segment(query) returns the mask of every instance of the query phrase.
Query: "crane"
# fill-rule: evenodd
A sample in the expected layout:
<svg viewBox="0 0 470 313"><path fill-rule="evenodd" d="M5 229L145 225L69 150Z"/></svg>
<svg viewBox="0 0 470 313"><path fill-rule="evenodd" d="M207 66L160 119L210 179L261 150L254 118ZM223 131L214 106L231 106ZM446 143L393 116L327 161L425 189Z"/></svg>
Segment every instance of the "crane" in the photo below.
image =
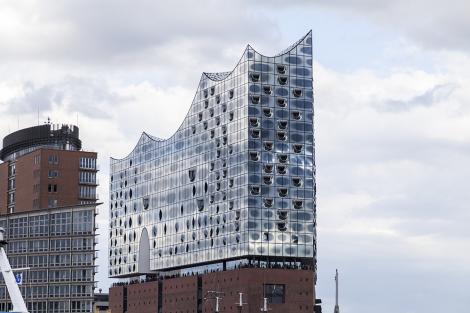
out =
<svg viewBox="0 0 470 313"><path fill-rule="evenodd" d="M13 312L20 313L29 313L17 283L5 251L4 246L8 243L5 239L5 229L0 227L0 270L3 276L13 307Z"/></svg>

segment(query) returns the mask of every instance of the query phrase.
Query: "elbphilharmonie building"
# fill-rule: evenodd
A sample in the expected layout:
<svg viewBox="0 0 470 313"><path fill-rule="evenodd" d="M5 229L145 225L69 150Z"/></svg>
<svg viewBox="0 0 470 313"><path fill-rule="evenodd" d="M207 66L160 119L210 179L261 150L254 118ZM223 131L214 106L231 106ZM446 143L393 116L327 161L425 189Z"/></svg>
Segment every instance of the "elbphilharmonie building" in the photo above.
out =
<svg viewBox="0 0 470 313"><path fill-rule="evenodd" d="M109 276L118 278L200 266L210 264L223 263L225 268L233 264L243 264L253 262L284 265L289 264L315 269L316 263L315 143L314 139L312 71L312 36L310 32L290 47L275 56L266 56L247 46L242 56L231 72L202 73L194 99L179 129L169 139L160 139L144 132L133 150L123 159L111 159L110 190Z"/></svg>

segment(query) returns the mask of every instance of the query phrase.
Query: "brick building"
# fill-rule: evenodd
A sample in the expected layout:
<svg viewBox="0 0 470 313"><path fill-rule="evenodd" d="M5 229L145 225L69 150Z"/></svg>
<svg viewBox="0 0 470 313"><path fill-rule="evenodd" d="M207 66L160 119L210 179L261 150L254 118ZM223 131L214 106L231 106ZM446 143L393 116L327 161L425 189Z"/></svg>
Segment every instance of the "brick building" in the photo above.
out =
<svg viewBox="0 0 470 313"><path fill-rule="evenodd" d="M4 138L0 157L3 162L0 166L0 227L6 228L6 235L9 242L7 250L12 268L23 268L23 283L20 287L30 313L45 313L92 312L95 266L95 220L97 200L96 190L98 183L96 178L97 170L97 153L82 151L78 127L70 125L57 125L47 124L20 130L8 135ZM3 281L0 281L0 310L8 310L11 306Z"/></svg>
<svg viewBox="0 0 470 313"><path fill-rule="evenodd" d="M163 278L152 281L115 285L110 292L110 309L112 313L154 313L158 312L171 313L207 313L214 312L218 296L219 298L219 312L230 313L252 313L259 312L263 306L263 297L269 298L268 308L269 312L276 313L313 312L315 299L314 286L315 277L311 270L289 269L242 268L238 269L191 275L180 277L171 277ZM242 292L242 306L239 306L240 298Z"/></svg>

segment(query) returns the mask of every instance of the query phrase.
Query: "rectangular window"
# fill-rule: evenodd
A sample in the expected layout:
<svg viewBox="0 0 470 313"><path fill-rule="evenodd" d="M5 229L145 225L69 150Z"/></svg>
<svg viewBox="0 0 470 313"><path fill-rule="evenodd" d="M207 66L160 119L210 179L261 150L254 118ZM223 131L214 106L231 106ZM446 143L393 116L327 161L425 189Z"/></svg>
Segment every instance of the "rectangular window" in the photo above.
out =
<svg viewBox="0 0 470 313"><path fill-rule="evenodd" d="M7 295L6 287L7 286L0 286L0 299L6 299L6 293ZM6 304L2 303L1 305L0 303L0 308L2 311L6 311Z"/></svg>
<svg viewBox="0 0 470 313"><path fill-rule="evenodd" d="M51 193L56 193L58 191L57 184L48 184L48 192Z"/></svg>
<svg viewBox="0 0 470 313"><path fill-rule="evenodd" d="M265 296L270 304L280 304L285 303L285 285L283 284L265 284L264 287L264 292Z"/></svg>
<svg viewBox="0 0 470 313"><path fill-rule="evenodd" d="M70 239L51 239L50 243L50 247L51 251L70 251Z"/></svg>
<svg viewBox="0 0 470 313"><path fill-rule="evenodd" d="M96 159L94 158L81 157L80 160L80 168L87 169L91 169L95 170L96 168Z"/></svg>
<svg viewBox="0 0 470 313"><path fill-rule="evenodd" d="M46 213L46 215L42 215L30 216L29 219L30 220L29 225L30 236L33 237L41 237L48 236L49 234L49 229L48 225L49 219L48 221L49 217Z"/></svg>
<svg viewBox="0 0 470 313"><path fill-rule="evenodd" d="M16 164L10 164L8 168L8 176L14 176L16 173Z"/></svg>
<svg viewBox="0 0 470 313"><path fill-rule="evenodd" d="M57 207L57 199L49 198L48 201L48 208L53 208Z"/></svg>
<svg viewBox="0 0 470 313"><path fill-rule="evenodd" d="M32 283L38 283L47 282L47 270L30 270L29 273L29 281Z"/></svg>
<svg viewBox="0 0 470 313"><path fill-rule="evenodd" d="M9 257L11 268L22 268L27 267L27 257L26 255L23 255L19 256L13 256Z"/></svg>
<svg viewBox="0 0 470 313"><path fill-rule="evenodd" d="M96 199L96 187L92 186L80 186L79 195L80 198L91 199Z"/></svg>
<svg viewBox="0 0 470 313"><path fill-rule="evenodd" d="M8 199L7 204L9 205L13 205L15 202L15 194L14 192L10 192L9 194L8 192L8 197L7 201Z"/></svg>
<svg viewBox="0 0 470 313"><path fill-rule="evenodd" d="M35 302L31 302L27 303L29 304L28 310L31 312L40 313L47 313L47 302L45 301L33 301Z"/></svg>
<svg viewBox="0 0 470 313"><path fill-rule="evenodd" d="M58 170L49 170L48 173L48 178L54 178L58 177Z"/></svg>
<svg viewBox="0 0 470 313"><path fill-rule="evenodd" d="M37 239L29 241L29 248L30 252L41 252L48 251L49 249L49 240L47 239ZM47 261L46 264L47 266Z"/></svg>
<svg viewBox="0 0 470 313"><path fill-rule="evenodd" d="M70 212L62 212L60 213L54 213L49 216L51 216L50 225L50 232L51 236L70 235L72 230L72 213Z"/></svg>
<svg viewBox="0 0 470 313"><path fill-rule="evenodd" d="M30 287L31 293L30 291L31 298L47 298L47 286L32 286ZM47 281L47 273L46 276L44 280L40 282Z"/></svg>
<svg viewBox="0 0 470 313"><path fill-rule="evenodd" d="M49 257L49 262L50 266L61 267L69 267L70 265L70 254L51 254Z"/></svg>
<svg viewBox="0 0 470 313"><path fill-rule="evenodd" d="M16 188L16 181L13 177L13 179L10 179L8 182L8 189L11 190Z"/></svg>
<svg viewBox="0 0 470 313"><path fill-rule="evenodd" d="M49 280L50 282L54 282L69 281L70 279L70 269L66 269L62 270L49 270Z"/></svg>
<svg viewBox="0 0 470 313"><path fill-rule="evenodd" d="M13 239L16 238L23 238L28 236L28 221L27 217L21 217L19 218L11 218L9 221L9 225L8 229L9 233L9 238Z"/></svg>
<svg viewBox="0 0 470 313"><path fill-rule="evenodd" d="M72 266L92 266L93 264L93 260L94 254L90 253L87 254L81 253L80 254L76 254L72 255Z"/></svg>
<svg viewBox="0 0 470 313"><path fill-rule="evenodd" d="M69 297L69 286L67 285L50 285L49 288L49 296L52 297L61 297L59 298ZM69 310L63 310L65 311L59 310L61 312L65 312Z"/></svg>
<svg viewBox="0 0 470 313"><path fill-rule="evenodd" d="M33 256L29 256L29 266L33 268L43 267L47 267L48 265L48 256L46 255L31 255ZM43 250L46 251L48 250Z"/></svg>
<svg viewBox="0 0 470 313"><path fill-rule="evenodd" d="M79 174L79 179L80 183L91 184L96 184L96 173L94 172L84 171L80 171Z"/></svg>
<svg viewBox="0 0 470 313"><path fill-rule="evenodd" d="M41 160L40 155L35 155L34 158L34 164L38 165L39 163L40 165L40 158Z"/></svg>
<svg viewBox="0 0 470 313"><path fill-rule="evenodd" d="M87 281L92 282L93 280L93 270L89 269L72 269L72 281L80 282L81 281Z"/></svg>
<svg viewBox="0 0 470 313"><path fill-rule="evenodd" d="M93 238L73 238L72 241L72 250L78 251L85 250L92 250L94 245Z"/></svg>
<svg viewBox="0 0 470 313"><path fill-rule="evenodd" d="M26 253L28 249L28 242L26 241L12 241L8 244L7 249L8 247L8 252L13 254L20 253Z"/></svg>
<svg viewBox="0 0 470 313"><path fill-rule="evenodd" d="M92 292L92 286L90 285L71 285L71 295L72 297L91 296Z"/></svg>
<svg viewBox="0 0 470 313"><path fill-rule="evenodd" d="M49 164L58 164L58 156L56 155L49 155L48 160Z"/></svg>
<svg viewBox="0 0 470 313"><path fill-rule="evenodd" d="M77 211L73 213L73 233L76 234L92 234L94 225L93 222L93 217L94 213L91 209L86 211Z"/></svg>
<svg viewBox="0 0 470 313"><path fill-rule="evenodd" d="M84 300L80 301L74 300L76 301L71 301L71 311L72 313L79 312L91 312L92 310L92 304L90 300Z"/></svg>

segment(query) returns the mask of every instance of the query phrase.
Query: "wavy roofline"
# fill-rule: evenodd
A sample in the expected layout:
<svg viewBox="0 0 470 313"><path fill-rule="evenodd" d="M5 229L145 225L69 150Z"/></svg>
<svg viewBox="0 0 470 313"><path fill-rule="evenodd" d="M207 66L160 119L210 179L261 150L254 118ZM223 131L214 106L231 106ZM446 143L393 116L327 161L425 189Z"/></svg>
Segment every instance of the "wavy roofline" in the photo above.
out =
<svg viewBox="0 0 470 313"><path fill-rule="evenodd" d="M255 49L248 43L247 45L238 61L231 71L221 72L203 72L200 79L194 96L185 116L180 124L174 133L169 137L165 139L153 136L148 133L143 131L134 147L126 156L122 158L118 158L110 157L111 161L119 161L124 160L129 158L135 150L144 136L151 140L155 142L161 142L170 140L180 130L190 111L198 92L199 92L201 81L206 78L214 82L219 82L225 80L230 77L235 70L239 65L248 50L253 50L253 52L265 57L269 58L273 58L288 54L294 49L309 36L312 35L312 28L307 33L298 40L292 44L287 48L278 53L273 56L268 56L263 54L259 52ZM213 78L218 75L223 76L223 78L219 79L215 79Z"/></svg>
<svg viewBox="0 0 470 313"><path fill-rule="evenodd" d="M217 82L222 81L226 79L230 76L240 63L247 50L252 50L256 53L264 57L271 58L273 58L281 56L289 53L294 49L310 35L312 34L312 30L309 30L307 33L287 48L276 54L272 56L268 56L259 52L249 44L246 47L241 57L232 70L233 71L219 72L203 72L203 75L207 77L209 80ZM224 76L224 77L220 79L216 79L212 77L219 75Z"/></svg>
<svg viewBox="0 0 470 313"><path fill-rule="evenodd" d="M289 53L294 49L310 35L312 34L312 30L309 30L307 33L298 40L285 49L276 54L272 56L269 56L261 53L248 44L248 48L249 47L256 53L264 57L271 58L273 58L281 56Z"/></svg>
<svg viewBox="0 0 470 313"><path fill-rule="evenodd" d="M134 146L131 150L126 156L122 158L118 158L110 157L111 160L116 161L124 160L128 158L135 150L143 137L146 137L151 140L155 142L160 142L165 141L172 137L174 134L170 137L167 139L163 139L153 136L148 133L144 131L143 131L139 137L139 138ZM179 129L178 127L178 129L177 132Z"/></svg>

